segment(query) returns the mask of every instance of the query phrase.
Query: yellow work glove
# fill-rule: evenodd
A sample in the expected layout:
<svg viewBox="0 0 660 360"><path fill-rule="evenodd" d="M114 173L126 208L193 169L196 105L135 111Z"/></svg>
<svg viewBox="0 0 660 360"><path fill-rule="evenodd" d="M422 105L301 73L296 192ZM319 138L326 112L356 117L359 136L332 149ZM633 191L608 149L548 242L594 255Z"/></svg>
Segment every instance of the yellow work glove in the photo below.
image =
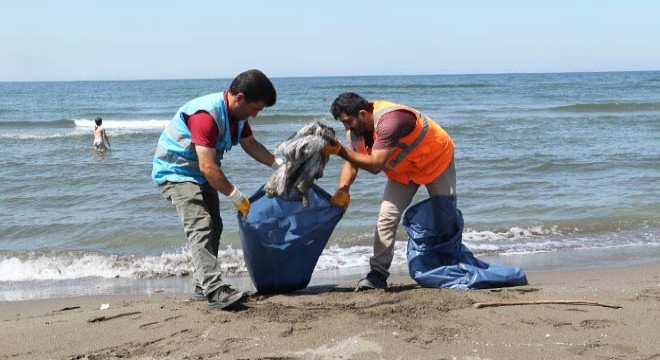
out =
<svg viewBox="0 0 660 360"><path fill-rule="evenodd" d="M247 218L249 211L250 207L250 203L249 199L240 192L237 187L234 187L234 190L230 193L228 197L229 197L232 203L241 214L245 218Z"/></svg>
<svg viewBox="0 0 660 360"><path fill-rule="evenodd" d="M338 189L335 193L331 198L331 204L338 207L342 207L346 208L349 206L350 200L350 195L348 191L343 189Z"/></svg>
<svg viewBox="0 0 660 360"><path fill-rule="evenodd" d="M325 145L322 150L322 153L325 155L337 154L341 151L342 147L342 143L338 140L334 140L336 141L332 144Z"/></svg>

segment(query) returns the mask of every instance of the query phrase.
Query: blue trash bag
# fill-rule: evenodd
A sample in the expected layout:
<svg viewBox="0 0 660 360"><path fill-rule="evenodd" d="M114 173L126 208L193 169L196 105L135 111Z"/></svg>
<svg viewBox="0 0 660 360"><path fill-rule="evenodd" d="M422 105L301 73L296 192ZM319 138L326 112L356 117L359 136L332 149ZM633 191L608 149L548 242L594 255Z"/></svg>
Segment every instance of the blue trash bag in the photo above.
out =
<svg viewBox="0 0 660 360"><path fill-rule="evenodd" d="M489 264L476 258L468 248L462 244L463 218L461 211L456 208L456 196L434 196L409 208L404 215L403 223L408 234L407 257L410 275L420 286L434 288L447 288L464 290L511 286L527 285L527 280L523 269L496 264Z"/></svg>
<svg viewBox="0 0 660 360"><path fill-rule="evenodd" d="M335 227L344 214L344 208L331 205L329 194L315 184L309 190L309 206L303 207L302 201L289 201L276 197L268 198L262 188L250 198L251 205L247 220L238 214L239 231L245 262L253 282L259 293L284 293L304 288L308 285L317 262Z"/></svg>

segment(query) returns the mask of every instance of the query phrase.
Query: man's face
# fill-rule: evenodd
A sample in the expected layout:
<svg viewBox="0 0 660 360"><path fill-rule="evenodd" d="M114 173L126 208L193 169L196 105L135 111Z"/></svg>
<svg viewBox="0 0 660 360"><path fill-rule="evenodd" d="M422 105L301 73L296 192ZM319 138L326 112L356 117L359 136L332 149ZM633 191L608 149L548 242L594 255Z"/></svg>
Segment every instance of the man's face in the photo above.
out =
<svg viewBox="0 0 660 360"><path fill-rule="evenodd" d="M233 115L239 120L246 119L249 117L256 117L260 111L262 111L266 106L265 101L249 102L247 101L244 96L237 96L237 104L235 109L233 109Z"/></svg>
<svg viewBox="0 0 660 360"><path fill-rule="evenodd" d="M360 111L357 116L349 116L342 112L339 117L339 119L342 123L347 131L349 130L354 133L358 135L362 135L367 132L370 132L371 130L368 126L367 122L365 118L365 111Z"/></svg>

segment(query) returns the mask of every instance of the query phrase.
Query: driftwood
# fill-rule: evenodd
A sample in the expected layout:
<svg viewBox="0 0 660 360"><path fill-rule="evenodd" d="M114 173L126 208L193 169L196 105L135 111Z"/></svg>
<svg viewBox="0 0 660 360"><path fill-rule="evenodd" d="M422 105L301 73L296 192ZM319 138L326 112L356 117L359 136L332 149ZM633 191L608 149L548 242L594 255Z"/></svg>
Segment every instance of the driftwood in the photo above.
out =
<svg viewBox="0 0 660 360"><path fill-rule="evenodd" d="M80 309L80 306L72 306L70 307L65 307L61 309L57 310L52 311L54 312L60 312L67 311L71 310Z"/></svg>
<svg viewBox="0 0 660 360"><path fill-rule="evenodd" d="M97 322L101 322L110 320L126 316L130 316L139 314L142 312L134 312L120 313L115 315L109 316L100 316L89 319L88 320L87 322L92 323Z"/></svg>
<svg viewBox="0 0 660 360"><path fill-rule="evenodd" d="M590 301L572 300L537 300L535 301L524 301L502 302L485 302L475 303L473 307L477 308L494 307L503 306L526 305L549 304L556 304L577 305L598 306L617 309L622 308L622 306L605 304L597 302Z"/></svg>

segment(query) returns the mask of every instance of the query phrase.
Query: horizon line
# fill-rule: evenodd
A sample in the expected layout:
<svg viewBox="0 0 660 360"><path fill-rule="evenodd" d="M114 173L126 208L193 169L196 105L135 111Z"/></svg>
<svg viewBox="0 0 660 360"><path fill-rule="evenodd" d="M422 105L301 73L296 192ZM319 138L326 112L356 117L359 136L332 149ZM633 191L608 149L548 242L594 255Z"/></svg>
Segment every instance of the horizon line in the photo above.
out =
<svg viewBox="0 0 660 360"><path fill-rule="evenodd" d="M489 72L463 73L409 74L389 74L385 75L381 74L369 75L327 75L305 76L267 76L271 79L293 79L316 78L353 77L381 77L432 76L455 76L478 75L523 75L546 74L571 74L612 73L655 72L660 71L660 69L651 69L647 70L617 70L595 71L559 71L537 72ZM151 78L129 79L94 79L58 80L0 80L0 83L29 83L52 82L119 82L142 81L160 81L205 80L230 80L234 77L191 77L189 78Z"/></svg>

